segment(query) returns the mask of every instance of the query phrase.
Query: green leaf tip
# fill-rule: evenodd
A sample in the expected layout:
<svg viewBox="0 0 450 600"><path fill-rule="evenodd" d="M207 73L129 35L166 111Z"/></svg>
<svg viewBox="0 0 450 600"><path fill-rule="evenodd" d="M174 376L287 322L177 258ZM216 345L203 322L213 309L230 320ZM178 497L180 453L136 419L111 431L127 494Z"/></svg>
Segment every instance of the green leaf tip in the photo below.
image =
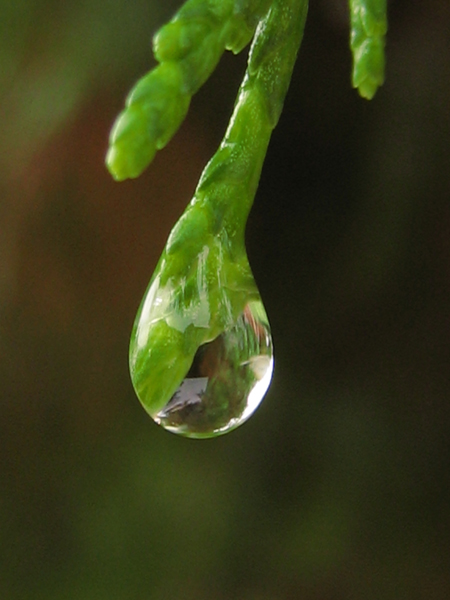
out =
<svg viewBox="0 0 450 600"><path fill-rule="evenodd" d="M178 130L187 113L191 98L212 74L226 48L238 53L251 41L259 21L268 10L269 0L187 0L171 20L156 33L153 40L153 52L159 64L138 81L127 98L125 107L113 126L110 138L110 146L106 159L106 166L114 178L119 181L139 176L152 161L157 150L162 149Z"/></svg>
<svg viewBox="0 0 450 600"><path fill-rule="evenodd" d="M367 99L372 99L378 88L384 83L385 73L385 38L387 30L387 11L386 0L349 0L351 25L350 42L353 58L352 85L357 88L360 95Z"/></svg>

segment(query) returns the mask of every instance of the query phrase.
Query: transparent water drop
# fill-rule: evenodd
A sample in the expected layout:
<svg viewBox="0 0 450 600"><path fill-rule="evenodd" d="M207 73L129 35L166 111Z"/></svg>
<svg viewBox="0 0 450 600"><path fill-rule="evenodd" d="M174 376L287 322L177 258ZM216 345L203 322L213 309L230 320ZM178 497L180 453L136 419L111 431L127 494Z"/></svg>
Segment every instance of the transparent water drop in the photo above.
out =
<svg viewBox="0 0 450 600"><path fill-rule="evenodd" d="M270 384L273 368L273 350L269 324L262 302L258 300L253 300L247 304L241 314L233 325L212 341L204 344L199 347L189 370L181 384L166 405L156 413L151 415L158 424L170 431L190 438L207 438L224 434L244 423L256 410L263 398Z"/></svg>

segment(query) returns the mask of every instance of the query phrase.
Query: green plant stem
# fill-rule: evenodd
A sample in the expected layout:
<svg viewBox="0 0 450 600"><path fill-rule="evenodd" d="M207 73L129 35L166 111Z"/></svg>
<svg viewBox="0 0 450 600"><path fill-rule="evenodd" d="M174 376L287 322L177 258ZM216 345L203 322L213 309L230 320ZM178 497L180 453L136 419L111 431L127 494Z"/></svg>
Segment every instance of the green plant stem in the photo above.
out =
<svg viewBox="0 0 450 600"><path fill-rule="evenodd" d="M279 119L303 32L307 9L307 0L275 0L257 28L250 52L247 69L227 132L218 150L206 167L192 200L171 233L136 319L130 347L130 367L136 392L151 415L160 410L171 397L185 376L199 346L213 339L234 323L248 301L259 296L246 254L244 237L246 221L254 198L271 133Z"/></svg>

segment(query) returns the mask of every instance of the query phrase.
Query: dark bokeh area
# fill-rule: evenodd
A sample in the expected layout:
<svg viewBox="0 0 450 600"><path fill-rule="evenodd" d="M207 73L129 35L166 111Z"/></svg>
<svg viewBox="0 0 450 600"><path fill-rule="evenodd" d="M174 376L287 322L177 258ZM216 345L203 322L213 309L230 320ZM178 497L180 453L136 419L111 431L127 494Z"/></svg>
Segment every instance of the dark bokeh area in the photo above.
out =
<svg viewBox="0 0 450 600"><path fill-rule="evenodd" d="M450 6L443 0L391 0L386 84L369 104L351 89L345 0L312 1L304 40L281 122L273 137L247 233L249 257L271 321L276 351L274 381L262 406L245 426L222 438L200 441L181 439L155 426L134 396L127 369L128 340L135 312L172 225L189 201L203 167L222 137L245 64L245 56L227 55L193 103L186 124L140 180L113 183L103 164L109 130L131 84L152 65L150 37L180 3L155 0L71 0L1 0L0 89L2 120L0 152L0 599L14 600L448 600L450 593Z"/></svg>

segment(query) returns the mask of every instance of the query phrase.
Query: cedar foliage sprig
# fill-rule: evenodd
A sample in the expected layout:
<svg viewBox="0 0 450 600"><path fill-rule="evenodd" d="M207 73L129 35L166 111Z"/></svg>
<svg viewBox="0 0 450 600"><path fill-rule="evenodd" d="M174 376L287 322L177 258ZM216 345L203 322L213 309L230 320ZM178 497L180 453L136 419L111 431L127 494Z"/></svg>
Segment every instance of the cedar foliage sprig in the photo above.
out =
<svg viewBox="0 0 450 600"><path fill-rule="evenodd" d="M246 71L226 134L218 150L206 167L191 201L170 235L145 297L153 299L150 303L144 299L136 318L130 348L130 365L137 394L150 414L156 414L171 397L187 372L197 350L203 344L214 339L233 324L248 302L259 297L246 253L244 236L246 220L254 198L271 133L278 120L302 36L308 3L295 0L275 0L257 28L250 52Z"/></svg>
<svg viewBox="0 0 450 600"><path fill-rule="evenodd" d="M111 174L118 181L139 176L151 162L156 152L164 147L176 132L187 114L191 98L211 75L225 50L230 50L237 54L251 41L257 27L273 2L269 0L187 0L171 20L156 33L153 40L154 55L159 64L139 80L127 97L125 108L118 117L112 129L106 163ZM350 44L353 55L352 83L362 96L369 99L373 97L377 89L384 81L384 49L387 27L386 0L349 0L351 25ZM305 4L304 0L296 0L301 4Z"/></svg>
<svg viewBox="0 0 450 600"><path fill-rule="evenodd" d="M156 152L167 144L186 116L191 98L212 73L225 49L238 53L252 40L247 67L224 139L203 172L193 198L171 232L136 318L130 345L130 367L136 392L147 411L153 416L169 401L186 375L199 347L231 327L248 303L260 298L247 257L244 238L246 221L253 202L272 131L279 119L302 37L309 0L187 0L170 22L155 35L153 45L158 65L137 82L127 98L125 107L112 129L106 163L115 180L138 177L151 162ZM386 32L386 0L349 0L351 20L350 44L353 54L353 84L364 98L372 98L384 78L384 40Z"/></svg>

